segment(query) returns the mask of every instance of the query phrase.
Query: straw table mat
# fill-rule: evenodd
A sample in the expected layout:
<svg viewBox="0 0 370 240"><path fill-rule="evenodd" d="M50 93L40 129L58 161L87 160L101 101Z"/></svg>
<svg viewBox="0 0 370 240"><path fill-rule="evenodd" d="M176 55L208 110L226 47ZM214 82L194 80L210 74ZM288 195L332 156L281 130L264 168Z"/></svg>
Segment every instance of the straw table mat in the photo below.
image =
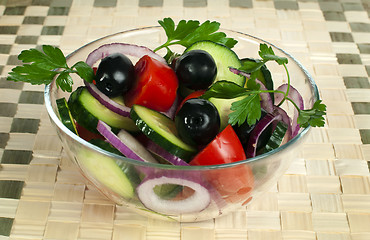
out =
<svg viewBox="0 0 370 240"><path fill-rule="evenodd" d="M214 240L224 239L237 240L276 239L335 240L370 240L370 179L368 166L370 159L370 41L369 0L298 0L126 0L0 0L0 235L0 239L116 239L139 240ZM304 158L295 162L274 188L261 199L246 208L216 219L198 223L174 223L148 219L131 212L125 208L116 206L88 184L65 156L58 138L49 121L43 102L43 87L9 82L5 79L10 69L19 63L16 57L22 50L44 44L58 45L66 54L86 43L102 36L127 29L157 24L157 20L167 16L180 19L218 20L223 27L252 34L281 46L301 61L314 77L320 89L321 96L328 108L326 128L314 129L304 149Z"/></svg>

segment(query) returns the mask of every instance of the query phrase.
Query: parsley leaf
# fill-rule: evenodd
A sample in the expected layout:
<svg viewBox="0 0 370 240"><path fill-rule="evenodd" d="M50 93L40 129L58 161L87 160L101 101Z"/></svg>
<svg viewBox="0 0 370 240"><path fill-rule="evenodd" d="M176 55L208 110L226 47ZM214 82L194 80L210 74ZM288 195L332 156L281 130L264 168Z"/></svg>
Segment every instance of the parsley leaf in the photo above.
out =
<svg viewBox="0 0 370 240"><path fill-rule="evenodd" d="M224 80L222 80L214 83L201 97L201 98L206 99L213 97L227 99L236 98L236 97L245 95L246 89L232 82Z"/></svg>
<svg viewBox="0 0 370 240"><path fill-rule="evenodd" d="M283 92L275 90L261 90L259 85L256 81L260 68L264 66L267 61L274 61L285 68L288 80L288 86L290 86L290 78L288 70L286 66L288 62L287 58L275 55L273 49L265 44L260 44L259 56L262 58L254 61L243 61L243 65L236 70L230 66L230 70L236 74L239 74L245 76L249 75L247 83L245 88L231 82L225 81L221 81L214 83L201 97L207 99L211 97L229 99L244 96L242 99L238 98L232 104L230 110L232 111L229 115L229 124L234 125L238 124L239 126L246 121L251 127L261 116L260 93L271 93L278 92L285 95L280 104L286 100L290 101L298 111L299 115L298 116L297 122L302 127L306 127L309 125L313 127L319 127L324 126L325 122L324 115L326 115L326 106L321 100L317 100L311 109L300 110L293 100L288 97L289 87L286 92Z"/></svg>
<svg viewBox="0 0 370 240"><path fill-rule="evenodd" d="M247 120L248 124L251 126L260 118L261 114L260 100L259 93L260 86L254 81L251 82L251 89L245 88L238 85L234 83L229 81L224 80L222 81L218 81L213 84L200 98L207 99L214 97L214 98L229 99L238 99L232 103L230 110L233 110L229 115L229 124L233 125L237 124L240 125Z"/></svg>
<svg viewBox="0 0 370 240"><path fill-rule="evenodd" d="M200 25L199 21L193 20L188 20L190 21L181 20L176 28L174 21L170 18L164 18L163 20L159 20L158 23L162 26L165 31L166 35L168 39L167 42L170 42L174 40L181 40L191 33Z"/></svg>
<svg viewBox="0 0 370 240"><path fill-rule="evenodd" d="M255 124L257 120L261 117L261 112L260 99L258 94L249 94L244 98L240 100L233 102L230 109L232 111L229 115L229 124L233 125L238 124L239 126L245 122L246 119L249 126L251 126Z"/></svg>
<svg viewBox="0 0 370 240"><path fill-rule="evenodd" d="M259 83L258 85L256 81L256 77L255 75L257 74L253 74L256 72L252 73L250 78L247 82L247 89L252 90L258 91L261 87L261 86Z"/></svg>
<svg viewBox="0 0 370 240"><path fill-rule="evenodd" d="M249 73L257 72L265 63L265 62L258 60L254 61L244 61L243 60L242 65L239 69L239 70L244 72Z"/></svg>
<svg viewBox="0 0 370 240"><path fill-rule="evenodd" d="M57 75L56 84L64 91L72 92L73 80L69 73L75 73L88 82L92 82L94 75L93 69L84 62L78 62L71 67L68 67L66 59L64 55L60 49L56 47L48 45L42 46L42 51L35 49L24 50L18 55L18 59L22 61L23 65L13 68L8 77L7 80L12 81L17 81L30 83L34 85L47 84L51 83Z"/></svg>
<svg viewBox="0 0 370 240"><path fill-rule="evenodd" d="M177 44L182 46L187 47L191 46L195 42L207 40L222 44L230 48L234 47L237 42L234 38L227 38L225 33L221 32L217 32L221 24L213 20L212 22L208 20L201 24L200 25L199 21L191 20L187 21L183 20L180 21L176 27L172 18L164 18L163 20L159 20L158 23L162 26L165 31L167 38L168 38L166 42L160 46L153 50L156 52L160 49L165 48L169 51L169 46Z"/></svg>
<svg viewBox="0 0 370 240"><path fill-rule="evenodd" d="M310 125L313 127L320 127L324 126L325 122L325 120L323 116L327 114L325 113L326 109L326 105L322 104L322 100L317 100L311 109L304 110L300 110L297 122L302 127L308 127L306 126Z"/></svg>
<svg viewBox="0 0 370 240"><path fill-rule="evenodd" d="M286 64L288 63L288 59L284 57L280 57L276 55L275 54L271 46L267 46L267 44L260 44L259 56L263 59L263 62L266 62L271 60L275 61L280 65Z"/></svg>
<svg viewBox="0 0 370 240"><path fill-rule="evenodd" d="M79 61L70 68L75 69L76 69L76 73L83 79L89 82L92 82L92 80L94 77L94 72L90 66L84 62L83 61Z"/></svg>

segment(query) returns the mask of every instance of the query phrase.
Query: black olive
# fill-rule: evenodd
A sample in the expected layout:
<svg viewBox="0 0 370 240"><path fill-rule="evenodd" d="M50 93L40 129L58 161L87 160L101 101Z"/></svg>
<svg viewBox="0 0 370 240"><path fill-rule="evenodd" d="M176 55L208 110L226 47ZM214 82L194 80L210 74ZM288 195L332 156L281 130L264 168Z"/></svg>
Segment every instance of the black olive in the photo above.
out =
<svg viewBox="0 0 370 240"><path fill-rule="evenodd" d="M257 123L251 126L245 121L242 125L238 126L239 125L233 125L234 130L239 138L242 145L245 150L246 151L248 143L250 136L250 134L256 125ZM261 134L258 139L257 146L256 150L259 151L260 150L266 145L272 134L272 125L270 124ZM261 119L267 114L265 110L261 109Z"/></svg>
<svg viewBox="0 0 370 240"><path fill-rule="evenodd" d="M125 93L130 90L133 85L135 78L135 72L134 67L130 59L122 54L116 53L108 56L103 59L100 63L97 70L95 79L97 88L103 93L109 97L116 97L121 95Z"/></svg>
<svg viewBox="0 0 370 240"><path fill-rule="evenodd" d="M215 62L213 58L210 54L205 51L201 50L194 50L187 52L178 58L175 63L175 71L180 83L184 85L184 86L193 90L199 90L208 88L212 84L215 79L217 72L217 67Z"/></svg>
<svg viewBox="0 0 370 240"><path fill-rule="evenodd" d="M216 137L219 131L220 125L220 117L218 112L216 108L212 103L205 99L193 98L185 101L183 105L180 109L175 117L175 124L179 135L182 140L188 144L202 146L207 144Z"/></svg>

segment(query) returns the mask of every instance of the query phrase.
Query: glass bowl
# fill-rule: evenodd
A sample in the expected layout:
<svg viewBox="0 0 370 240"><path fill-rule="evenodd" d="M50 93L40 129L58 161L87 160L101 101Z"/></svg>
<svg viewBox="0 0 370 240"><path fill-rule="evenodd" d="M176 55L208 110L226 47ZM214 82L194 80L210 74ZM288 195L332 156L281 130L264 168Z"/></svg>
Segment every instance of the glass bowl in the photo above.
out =
<svg viewBox="0 0 370 240"><path fill-rule="evenodd" d="M58 117L56 99L64 97L68 100L69 93L63 92L56 86L55 81L46 87L44 94L46 107L51 120L62 142L65 151L81 172L97 189L117 204L127 206L140 214L155 218L185 222L201 221L224 215L239 208L244 208L253 201L263 198L263 193L268 191L288 169L292 161L301 157L302 147L311 127L303 128L296 136L283 146L256 157L233 163L220 165L206 166L179 166L141 162L114 154L101 149L77 136L64 126ZM235 38L238 42L234 49L240 58L258 58L259 43L266 43L273 48L276 55L287 57L289 62L287 66L291 77L291 83L302 95L306 109L310 108L319 97L317 87L312 78L302 65L290 55L281 49L263 40L244 33L222 29L230 37ZM146 46L153 49L166 41L166 35L161 27L147 27L118 33L101 38L86 45L70 54L67 58L69 67L78 61L85 60L89 53L103 44L119 42ZM275 88L286 81L286 76L284 68L273 63L266 64L272 74ZM141 199L138 195L138 187L146 178L161 179L181 179L170 184L155 183L156 187L141 188ZM73 91L84 82L74 75L74 82ZM285 109L290 115L293 111L292 106L286 105ZM184 51L179 47L172 50L179 52ZM142 202L142 198L148 198Z"/></svg>

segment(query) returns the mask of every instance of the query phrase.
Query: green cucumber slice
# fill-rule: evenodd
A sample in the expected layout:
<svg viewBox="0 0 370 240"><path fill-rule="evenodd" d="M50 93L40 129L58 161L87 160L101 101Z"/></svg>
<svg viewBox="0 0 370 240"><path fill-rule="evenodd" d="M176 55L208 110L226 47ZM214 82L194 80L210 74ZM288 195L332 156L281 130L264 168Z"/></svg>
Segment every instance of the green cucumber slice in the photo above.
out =
<svg viewBox="0 0 370 240"><path fill-rule="evenodd" d="M183 187L184 186L173 184L162 184L164 185L159 185L157 186L153 189L156 194L160 197L167 200L171 199L175 197L182 191ZM139 172L136 170L134 166L127 164L125 167L125 164L120 162L116 161L116 164L119 166L130 181L131 185L135 188L140 184L141 180ZM120 152L109 143L101 139L93 139L89 141L89 142L105 150L122 156L122 153Z"/></svg>
<svg viewBox="0 0 370 240"><path fill-rule="evenodd" d="M129 164L124 163L120 161L116 161L116 163L126 175L130 181L133 186L136 187L139 183L140 185L141 180L139 172L135 169L135 167ZM121 156L124 156L121 152L114 147L108 142L107 142L102 139L93 139L89 141L89 142L109 152L114 153Z"/></svg>
<svg viewBox="0 0 370 240"><path fill-rule="evenodd" d="M281 144L283 140L287 130L288 126L284 122L280 121L279 121L276 126L269 140L263 150L263 153L265 153L273 150L279 147Z"/></svg>
<svg viewBox="0 0 370 240"><path fill-rule="evenodd" d="M77 129L75 123L68 106L67 102L65 98L61 98L56 100L57 107L60 119L63 124L70 130L77 135L78 135Z"/></svg>
<svg viewBox="0 0 370 240"><path fill-rule="evenodd" d="M133 198L135 195L134 189L139 184L129 176L132 176L132 166L130 169L129 165L116 161L112 158L99 154L93 152L93 151L82 149L79 153L78 158L80 166L84 169L86 174L99 182L112 191L123 197L127 199Z"/></svg>
<svg viewBox="0 0 370 240"><path fill-rule="evenodd" d="M194 155L196 153L196 149L189 145L185 143L178 137L174 121L169 118L163 114L154 110L138 105L134 105L131 109L130 115L139 129L150 139L170 153L186 161L191 159Z"/></svg>
<svg viewBox="0 0 370 240"><path fill-rule="evenodd" d="M186 49L185 52L193 50L203 50L209 53L213 58L216 63L217 67L217 75L215 81L224 80L230 81L235 83L240 86L244 86L245 82L245 77L232 73L228 68L231 67L237 68L241 67L241 62L238 57L236 53L227 47L223 45L210 41L200 41L195 43Z"/></svg>
<svg viewBox="0 0 370 240"><path fill-rule="evenodd" d="M108 124L112 129L112 131L116 132L120 129L124 129L130 132L137 132L138 129L133 121L128 117L124 117L118 114L113 112L100 103L99 101L92 96L86 88L82 86L76 89L70 96L68 101L68 105L71 111L72 116L77 122L91 132L98 133L96 129L99 120L101 120Z"/></svg>
<svg viewBox="0 0 370 240"><path fill-rule="evenodd" d="M154 193L156 194L163 199L169 200L174 198L175 197L182 191L184 187L180 185L174 184L163 184L161 185L156 185L153 189Z"/></svg>

